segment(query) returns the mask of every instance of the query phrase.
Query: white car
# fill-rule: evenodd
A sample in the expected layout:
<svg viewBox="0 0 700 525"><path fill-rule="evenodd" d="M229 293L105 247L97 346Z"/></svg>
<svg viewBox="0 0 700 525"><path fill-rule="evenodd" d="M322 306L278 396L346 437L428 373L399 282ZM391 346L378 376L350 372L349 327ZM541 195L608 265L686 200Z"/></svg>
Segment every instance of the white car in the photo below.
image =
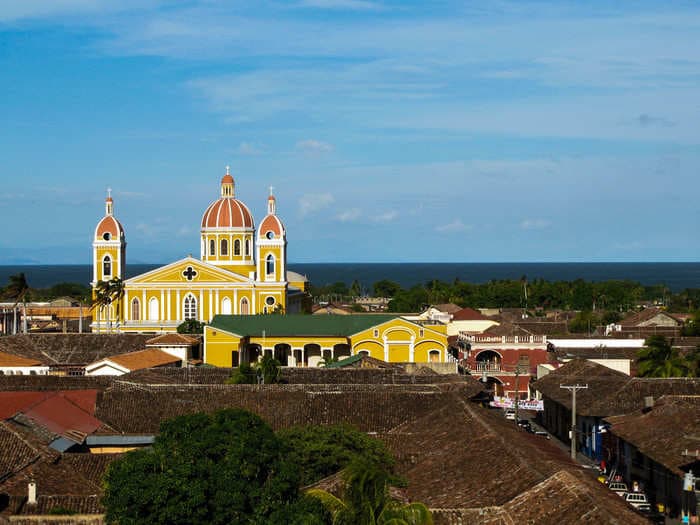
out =
<svg viewBox="0 0 700 525"><path fill-rule="evenodd" d="M506 409L505 412L505 418L509 420L515 420L515 411L512 409Z"/></svg>
<svg viewBox="0 0 700 525"><path fill-rule="evenodd" d="M613 482L611 483L610 483L608 488L612 491L616 493L618 495L624 497L624 496L628 491L629 490L626 484L627 483L619 482Z"/></svg>
<svg viewBox="0 0 700 525"><path fill-rule="evenodd" d="M647 498L645 494L641 492L627 492L624 496L625 501L639 510L646 511L650 511L650 505Z"/></svg>

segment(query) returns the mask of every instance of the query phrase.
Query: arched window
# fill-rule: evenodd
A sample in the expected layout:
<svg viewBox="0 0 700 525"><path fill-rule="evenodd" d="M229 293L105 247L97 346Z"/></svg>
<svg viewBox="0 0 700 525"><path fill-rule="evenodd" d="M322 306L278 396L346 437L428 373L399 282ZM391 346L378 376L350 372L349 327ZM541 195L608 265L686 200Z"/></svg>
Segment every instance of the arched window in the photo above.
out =
<svg viewBox="0 0 700 525"><path fill-rule="evenodd" d="M275 257L271 254L269 254L266 259L266 274L269 275L274 275L275 271Z"/></svg>
<svg viewBox="0 0 700 525"><path fill-rule="evenodd" d="M112 272L111 267L112 269L111 259L109 255L106 255L103 260L103 277L110 277Z"/></svg>
<svg viewBox="0 0 700 525"><path fill-rule="evenodd" d="M240 255L241 247L240 240L238 239L237 238L234 242L234 255L236 255L236 256Z"/></svg>
<svg viewBox="0 0 700 525"><path fill-rule="evenodd" d="M141 320L140 319L140 312L141 314L140 302L138 298L134 298L131 303L131 319L135 321Z"/></svg>
<svg viewBox="0 0 700 525"><path fill-rule="evenodd" d="M148 319L152 321L159 319L159 302L157 298L153 297L149 299L148 306L148 310L149 314Z"/></svg>
<svg viewBox="0 0 700 525"><path fill-rule="evenodd" d="M244 298L241 299L240 304L240 314L243 315L248 315L250 314L249 305L248 299L244 297Z"/></svg>
<svg viewBox="0 0 700 525"><path fill-rule="evenodd" d="M221 306L221 314L228 315L232 314L231 313L231 301L228 297L224 297L222 301Z"/></svg>
<svg viewBox="0 0 700 525"><path fill-rule="evenodd" d="M247 239L245 241L245 256L249 256L250 254L250 241L251 240Z"/></svg>
<svg viewBox="0 0 700 525"><path fill-rule="evenodd" d="M184 298L184 319L197 319L197 300L193 295L189 294Z"/></svg>
<svg viewBox="0 0 700 525"><path fill-rule="evenodd" d="M228 242L226 239L222 239L221 242L221 246L220 253L222 256L227 255L228 255Z"/></svg>
<svg viewBox="0 0 700 525"><path fill-rule="evenodd" d="M214 256L216 252L216 244L215 240L211 239L210 242L210 251L209 255L211 256Z"/></svg>

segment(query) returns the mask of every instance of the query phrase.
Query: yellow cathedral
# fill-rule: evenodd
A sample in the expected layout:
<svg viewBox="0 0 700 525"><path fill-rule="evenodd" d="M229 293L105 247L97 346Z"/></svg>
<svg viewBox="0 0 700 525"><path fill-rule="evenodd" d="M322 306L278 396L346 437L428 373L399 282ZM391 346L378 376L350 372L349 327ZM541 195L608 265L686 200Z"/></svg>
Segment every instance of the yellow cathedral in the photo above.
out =
<svg viewBox="0 0 700 525"><path fill-rule="evenodd" d="M267 214L256 228L252 214L246 205L235 197L235 183L228 166L220 184L220 196L207 207L202 216L200 232L200 259L189 256L148 272L125 279L126 239L124 228L114 215L114 204L111 195L106 198L105 215L95 227L93 243L93 295L100 281L123 280L123 295L120 301L94 310L92 332L120 331L125 332L172 332L188 318L208 323L215 315L249 315L275 312L300 313L308 284L305 277L287 270L287 243L285 227L276 213L276 200L271 191L267 204Z"/></svg>

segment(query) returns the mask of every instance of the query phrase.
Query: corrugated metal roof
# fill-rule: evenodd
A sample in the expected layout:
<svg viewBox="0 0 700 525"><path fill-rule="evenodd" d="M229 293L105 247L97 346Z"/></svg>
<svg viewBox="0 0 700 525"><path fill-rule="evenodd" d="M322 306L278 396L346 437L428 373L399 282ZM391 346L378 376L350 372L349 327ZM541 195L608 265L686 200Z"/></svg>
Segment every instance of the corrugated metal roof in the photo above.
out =
<svg viewBox="0 0 700 525"><path fill-rule="evenodd" d="M343 316L281 315L216 315L210 324L211 328L216 328L242 336L262 337L264 333L267 337L284 336L290 337L297 336L325 336L330 337L337 336L346 337L399 317L391 314L360 314Z"/></svg>

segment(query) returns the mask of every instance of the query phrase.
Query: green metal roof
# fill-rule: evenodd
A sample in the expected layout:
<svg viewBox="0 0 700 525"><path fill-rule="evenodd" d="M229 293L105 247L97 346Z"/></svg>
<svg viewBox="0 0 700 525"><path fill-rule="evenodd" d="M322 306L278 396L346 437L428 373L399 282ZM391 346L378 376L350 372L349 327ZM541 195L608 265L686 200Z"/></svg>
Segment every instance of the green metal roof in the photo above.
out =
<svg viewBox="0 0 700 525"><path fill-rule="evenodd" d="M346 337L394 319L399 316L387 314L361 314L359 315L216 315L210 323L211 328L216 328L242 336L263 337L263 331L266 337L300 337L309 336Z"/></svg>
<svg viewBox="0 0 700 525"><path fill-rule="evenodd" d="M352 356L351 356L338 361L327 364L324 368L332 369L333 368L342 368L350 365L356 362L361 360L364 356L361 354L357 354Z"/></svg>

